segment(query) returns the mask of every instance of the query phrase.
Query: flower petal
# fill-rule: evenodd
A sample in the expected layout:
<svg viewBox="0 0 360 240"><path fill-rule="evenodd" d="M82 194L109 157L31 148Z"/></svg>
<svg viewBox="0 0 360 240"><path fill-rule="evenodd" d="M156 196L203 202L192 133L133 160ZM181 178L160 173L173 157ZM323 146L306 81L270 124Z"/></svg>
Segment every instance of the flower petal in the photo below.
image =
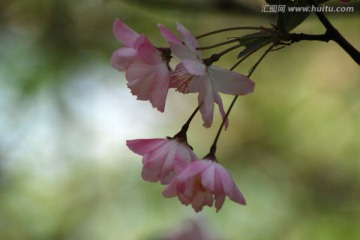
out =
<svg viewBox="0 0 360 240"><path fill-rule="evenodd" d="M213 66L208 67L209 76L216 91L221 92L226 94L237 95L245 95L253 92L255 84L254 82L245 76L236 72L230 71L219 67Z"/></svg>
<svg viewBox="0 0 360 240"><path fill-rule="evenodd" d="M167 186L163 192L164 193L162 193L165 198L169 198L177 196L177 186L178 182L175 177Z"/></svg>
<svg viewBox="0 0 360 240"><path fill-rule="evenodd" d="M181 172L194 161L199 159L197 157L191 149L184 143L183 143L179 145L182 145L178 147L174 158L174 169L175 173L179 174Z"/></svg>
<svg viewBox="0 0 360 240"><path fill-rule="evenodd" d="M131 150L135 153L140 155L144 155L156 149L164 144L169 140L160 138L158 139L142 139L128 140L127 139L126 144L130 150Z"/></svg>
<svg viewBox="0 0 360 240"><path fill-rule="evenodd" d="M210 192L206 190L204 191L197 191L191 202L191 204L195 212L200 212L203 208L204 205L206 205L210 207L213 205L213 198Z"/></svg>
<svg viewBox="0 0 360 240"><path fill-rule="evenodd" d="M148 64L153 65L160 63L162 61L161 57L161 53L154 47L145 35L142 35L137 38L137 39L134 46L137 50L138 55L141 60Z"/></svg>
<svg viewBox="0 0 360 240"><path fill-rule="evenodd" d="M158 24L158 26L163 37L169 42L175 43L175 44L179 45L183 45L182 41L170 30L163 25L162 24Z"/></svg>
<svg viewBox="0 0 360 240"><path fill-rule="evenodd" d="M201 61L201 58L198 58L196 54L192 51L189 51L189 50L178 37L167 28L165 26L161 25L159 25L160 31L163 36L168 42L171 50L173 54L174 54L181 59L192 59L196 60Z"/></svg>
<svg viewBox="0 0 360 240"><path fill-rule="evenodd" d="M176 150L179 146L176 142L176 140L170 140L167 145L168 146L163 145L163 147L166 147L167 154L164 156L164 160L163 164L161 168L160 180L161 184L168 184L173 178L175 173L173 171L175 159Z"/></svg>
<svg viewBox="0 0 360 240"><path fill-rule="evenodd" d="M177 25L177 29L181 34L183 38L185 44L191 52L195 55L200 59L201 59L201 51L196 50L199 46L199 44L195 37L190 33L190 31L181 24L178 22L175 24Z"/></svg>
<svg viewBox="0 0 360 240"><path fill-rule="evenodd" d="M203 160L201 161L206 161L209 165L209 167L201 173L201 183L204 187L208 189L213 193L215 193L215 179L216 181L215 174L215 169L212 161L208 160Z"/></svg>
<svg viewBox="0 0 360 240"><path fill-rule="evenodd" d="M220 114L221 112L222 119L225 119L226 115L226 113L225 113L223 105L222 100L218 92L214 92L214 102L217 103L217 104L219 108ZM227 118L225 122L225 131L228 127L229 125L229 119Z"/></svg>
<svg viewBox="0 0 360 240"><path fill-rule="evenodd" d="M209 81L204 81L203 88L199 93L198 97L199 109L200 112L202 116L204 123L203 125L208 128L212 125L213 120L214 106L214 95ZM189 85L189 90L190 88L190 83Z"/></svg>
<svg viewBox="0 0 360 240"><path fill-rule="evenodd" d="M218 212L222 207L225 200L225 194L217 194L215 197L215 207L217 211Z"/></svg>
<svg viewBox="0 0 360 240"><path fill-rule="evenodd" d="M192 75L200 76L204 76L208 73L206 71L206 67L204 64L197 60L189 59L183 59L182 62L183 65L186 70Z"/></svg>
<svg viewBox="0 0 360 240"><path fill-rule="evenodd" d="M159 181L161 173L163 173L161 171L164 161L164 157L162 156L153 156L149 159L145 160L145 156L144 159L144 166L143 166L141 175L144 180L150 182L155 182Z"/></svg>
<svg viewBox="0 0 360 240"><path fill-rule="evenodd" d="M169 71L165 64L149 65L145 63L137 61L130 65L126 73L126 78L128 81L128 87L130 88L133 95L136 95L138 100L149 100L153 106L162 112L164 111L166 99L169 87Z"/></svg>
<svg viewBox="0 0 360 240"><path fill-rule="evenodd" d="M133 47L136 40L139 36L139 34L132 29L127 26L127 25L117 18L116 18L113 24L113 32L116 38L126 46L129 47Z"/></svg>
<svg viewBox="0 0 360 240"><path fill-rule="evenodd" d="M243 205L246 205L246 201L244 197L236 185L232 178L230 173L224 168L220 165L218 163L217 172L217 173L219 177L221 180L223 190L226 195L233 201Z"/></svg>
<svg viewBox="0 0 360 240"><path fill-rule="evenodd" d="M180 182L185 181L193 177L203 171L210 166L207 164L202 160L197 160L199 161L195 161L192 163L179 174L175 179Z"/></svg>
<svg viewBox="0 0 360 240"><path fill-rule="evenodd" d="M125 47L126 48L121 48L113 52L110 62L111 66L116 69L120 71L125 71L136 58L136 53L138 52L134 49Z"/></svg>
<svg viewBox="0 0 360 240"><path fill-rule="evenodd" d="M190 204L191 203L191 199L189 198L184 194L182 192L178 192L178 198L182 204L186 205L186 206Z"/></svg>

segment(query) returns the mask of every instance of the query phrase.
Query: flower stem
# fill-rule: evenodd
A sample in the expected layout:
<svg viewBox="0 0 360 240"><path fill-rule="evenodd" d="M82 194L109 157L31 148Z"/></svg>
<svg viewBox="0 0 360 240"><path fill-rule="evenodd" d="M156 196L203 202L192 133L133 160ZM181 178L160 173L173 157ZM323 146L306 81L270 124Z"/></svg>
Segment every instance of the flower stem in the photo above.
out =
<svg viewBox="0 0 360 240"><path fill-rule="evenodd" d="M207 33L200 35L196 37L198 39L215 34L224 32L228 31L241 30L267 30L266 28L262 27L256 27L247 26L243 27L237 27L225 28L217 30Z"/></svg>
<svg viewBox="0 0 360 240"><path fill-rule="evenodd" d="M206 50L222 46L236 42L240 41L239 40L239 38L234 38L236 39L233 39L226 41L218 43L213 45L202 47L197 48L197 50Z"/></svg>
<svg viewBox="0 0 360 240"><path fill-rule="evenodd" d="M215 155L217 148L217 143L221 133L224 127L226 121L234 105L237 100L239 95L236 95L232 101L226 114L218 130L217 134L211 147L210 150L209 156L215 156ZM271 45L264 53L250 70L248 75L247 76L249 79L250 77L256 69L260 63L265 57L272 49L274 46L275 45ZM238 65L237 63L236 66ZM232 69L235 67L231 68Z"/></svg>
<svg viewBox="0 0 360 240"><path fill-rule="evenodd" d="M230 69L231 70L235 69L237 66L250 56L256 52L260 49L270 43L268 42L265 43L259 47L250 52L241 58L237 63L233 65Z"/></svg>
<svg viewBox="0 0 360 240"><path fill-rule="evenodd" d="M199 106L198 106L191 115L187 121L182 127L180 131L176 134L175 134L173 138L181 138L187 140L187 134L186 134L190 124L194 117L197 113L199 109Z"/></svg>
<svg viewBox="0 0 360 240"><path fill-rule="evenodd" d="M238 44L238 45L233 46L219 53L213 54L208 58L203 60L203 61L206 66L210 66L212 63L217 61L224 55L228 53L233 50L237 49L243 46L242 44Z"/></svg>

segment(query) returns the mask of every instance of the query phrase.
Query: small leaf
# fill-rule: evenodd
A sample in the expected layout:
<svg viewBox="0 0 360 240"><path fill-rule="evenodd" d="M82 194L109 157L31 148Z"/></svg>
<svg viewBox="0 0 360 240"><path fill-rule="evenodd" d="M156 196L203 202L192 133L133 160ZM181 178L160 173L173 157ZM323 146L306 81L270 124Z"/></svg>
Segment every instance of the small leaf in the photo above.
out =
<svg viewBox="0 0 360 240"><path fill-rule="evenodd" d="M277 22L277 27L283 32L287 33L289 32L303 22L310 14L309 12L301 11L303 12L299 12L293 11L295 12L289 12L289 9L293 7L304 7L309 6L307 0L296 0L294 1L286 1L287 3L286 2L285 12L279 12L277 13L278 17Z"/></svg>
<svg viewBox="0 0 360 240"><path fill-rule="evenodd" d="M238 38L240 43L244 46L246 46L246 47L253 44L253 43L258 41L259 40L272 37L272 35L270 33L261 31L263 32L258 32L246 35Z"/></svg>
<svg viewBox="0 0 360 240"><path fill-rule="evenodd" d="M238 54L238 58L241 58L247 55L252 52L256 51L256 50L261 48L271 42L272 42L272 40L271 38L268 38L264 39L257 39L250 44L243 50Z"/></svg>

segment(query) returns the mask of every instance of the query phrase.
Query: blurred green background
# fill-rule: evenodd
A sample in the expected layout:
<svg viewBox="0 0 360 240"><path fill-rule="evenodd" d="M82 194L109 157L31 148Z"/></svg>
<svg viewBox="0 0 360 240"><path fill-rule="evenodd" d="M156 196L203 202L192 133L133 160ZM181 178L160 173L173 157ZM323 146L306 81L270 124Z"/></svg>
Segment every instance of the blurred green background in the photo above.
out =
<svg viewBox="0 0 360 240"><path fill-rule="evenodd" d="M219 162L229 169L248 202L246 208L227 200L220 212L216 213L214 208L206 208L198 214L175 199L164 199L161 194L164 186L144 182L141 178L141 157L130 152L125 145L125 139L166 137L174 135L195 108L196 95L182 95L170 90L165 113L159 113L147 102L137 101L126 86L124 75L109 66L110 53L121 46L112 35L112 23L117 16L138 32L146 34L156 46L166 46L158 31L156 24L161 23L175 30L175 21L180 21L196 35L220 28L235 26L268 26L275 21L274 15L260 13L262 1L221 1L153 0L149 1L53 0L0 0L0 239L9 240L82 239L91 240L134 239L138 240L157 239L187 219L205 219L210 229L226 239L282 239L291 240L310 239L315 240L360 239L360 68L335 43L301 42L270 54L251 77L257 84L254 94L239 99L230 117L230 127L220 138L217 155ZM218 112L212 129L204 129L198 115L190 127L189 140L199 157L203 157L208 151L220 123ZM355 5L358 12L329 15L330 20L348 40L360 50L359 5ZM294 31L318 34L325 31L316 18L311 17ZM200 41L204 46L241 33L233 32ZM236 69L244 75L257 59L257 54ZM219 65L229 68L236 61L233 54L219 61ZM224 107L229 106L232 97L223 95Z"/></svg>

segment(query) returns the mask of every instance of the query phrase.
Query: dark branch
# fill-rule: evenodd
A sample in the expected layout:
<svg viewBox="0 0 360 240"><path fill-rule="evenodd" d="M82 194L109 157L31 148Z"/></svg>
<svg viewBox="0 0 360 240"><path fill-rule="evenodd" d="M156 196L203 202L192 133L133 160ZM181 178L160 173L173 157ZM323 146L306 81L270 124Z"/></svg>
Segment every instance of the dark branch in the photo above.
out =
<svg viewBox="0 0 360 240"><path fill-rule="evenodd" d="M330 39L334 41L346 51L352 58L356 63L360 65L360 52L347 41L329 21L323 12L317 12L315 13L319 19L326 29L326 31L325 35L328 35ZM313 0L308 0L308 3L312 5L317 6L316 2Z"/></svg>
<svg viewBox="0 0 360 240"><path fill-rule="evenodd" d="M286 41L291 41L291 43L297 42L305 40L312 41L320 41L327 42L331 40L330 36L326 34L318 35L306 34L302 33L298 34L297 33L293 33L286 36L281 40Z"/></svg>

